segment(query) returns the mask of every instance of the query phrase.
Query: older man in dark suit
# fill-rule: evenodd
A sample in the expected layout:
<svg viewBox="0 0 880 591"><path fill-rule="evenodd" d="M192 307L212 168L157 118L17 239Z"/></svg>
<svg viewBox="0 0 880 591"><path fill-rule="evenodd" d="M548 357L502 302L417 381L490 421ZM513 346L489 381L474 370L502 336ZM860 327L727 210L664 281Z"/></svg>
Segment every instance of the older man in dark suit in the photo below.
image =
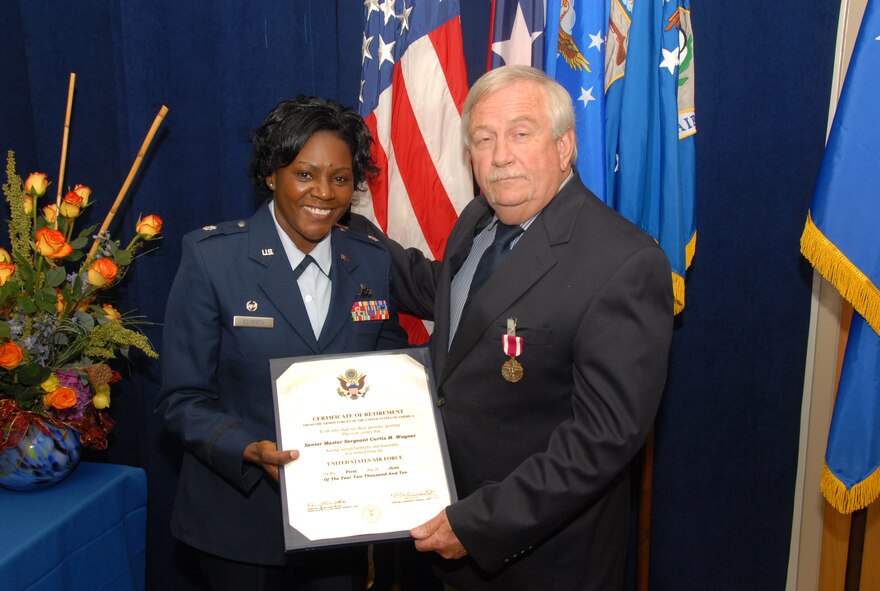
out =
<svg viewBox="0 0 880 591"><path fill-rule="evenodd" d="M599 201L582 183L573 168L575 141L571 98L561 86L538 70L513 65L488 72L474 85L465 103L462 121L473 168L483 194L466 207L450 235L443 262L428 261L415 249L404 250L387 240L394 266L393 290L401 309L436 321L431 348L459 500L412 532L419 550L439 553L440 572L447 584L461 591L492 589L614 590L623 586L629 517L628 464L643 443L655 415L664 385L673 319L671 273L667 259L653 239Z"/></svg>

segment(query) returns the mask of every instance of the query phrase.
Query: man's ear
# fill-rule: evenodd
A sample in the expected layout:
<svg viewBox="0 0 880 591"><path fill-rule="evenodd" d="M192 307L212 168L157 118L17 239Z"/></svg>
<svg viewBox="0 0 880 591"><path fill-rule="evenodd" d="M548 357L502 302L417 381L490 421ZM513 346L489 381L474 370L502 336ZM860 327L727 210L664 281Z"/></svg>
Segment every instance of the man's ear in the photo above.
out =
<svg viewBox="0 0 880 591"><path fill-rule="evenodd" d="M565 171L571 166L571 160L574 148L575 136L573 129L568 129L560 138L556 140L557 151L559 159L560 170Z"/></svg>

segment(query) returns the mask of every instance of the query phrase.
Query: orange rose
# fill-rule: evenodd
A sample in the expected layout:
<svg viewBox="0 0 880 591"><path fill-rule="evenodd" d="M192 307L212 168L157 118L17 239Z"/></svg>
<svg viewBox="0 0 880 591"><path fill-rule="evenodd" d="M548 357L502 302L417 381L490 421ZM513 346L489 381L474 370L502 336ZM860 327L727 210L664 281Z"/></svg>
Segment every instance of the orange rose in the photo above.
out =
<svg viewBox="0 0 880 591"><path fill-rule="evenodd" d="M106 257L95 260L87 272L87 281L91 284L97 287L103 287L112 281L116 276L118 272L118 267L111 259Z"/></svg>
<svg viewBox="0 0 880 591"><path fill-rule="evenodd" d="M82 198L82 202L81 207L84 208L90 204L89 200L92 190L90 187L80 184L76 184L73 191Z"/></svg>
<svg viewBox="0 0 880 591"><path fill-rule="evenodd" d="M102 304L102 308L107 319L114 321L121 321L122 317L119 311L115 309L112 305L108 304Z"/></svg>
<svg viewBox="0 0 880 591"><path fill-rule="evenodd" d="M76 405L77 401L76 392L73 388L67 387L60 387L44 396L44 402L45 406L54 408L60 410L70 408Z"/></svg>
<svg viewBox="0 0 880 591"><path fill-rule="evenodd" d="M29 195L30 194L25 194L23 198L23 210L26 215L30 215L32 213L33 209L34 200L33 196Z"/></svg>
<svg viewBox="0 0 880 591"><path fill-rule="evenodd" d="M59 314L63 312L66 305L66 302L62 294L61 290L56 288L56 305L55 303L56 310Z"/></svg>
<svg viewBox="0 0 880 591"><path fill-rule="evenodd" d="M53 259L59 259L69 255L73 252L72 247L66 241L63 234L59 231L45 227L38 230L37 235L36 249L42 256Z"/></svg>
<svg viewBox="0 0 880 591"><path fill-rule="evenodd" d="M58 211L58 206L55 204L51 204L42 208L42 212L45 219L50 223L54 223L57 217Z"/></svg>
<svg viewBox="0 0 880 591"><path fill-rule="evenodd" d="M75 218L79 216L81 212L83 202L83 198L74 191L69 191L64 197L61 204L60 213L68 218Z"/></svg>
<svg viewBox="0 0 880 591"><path fill-rule="evenodd" d="M45 173L31 173L24 183L25 192L36 197L40 197L44 195L48 186L49 182Z"/></svg>
<svg viewBox="0 0 880 591"><path fill-rule="evenodd" d="M15 342L0 343L0 366L8 370L11 370L20 365L23 359L23 354L21 349Z"/></svg>
<svg viewBox="0 0 880 591"><path fill-rule="evenodd" d="M12 259L11 256L7 250L1 247L0 248L0 263L12 263Z"/></svg>
<svg viewBox="0 0 880 591"><path fill-rule="evenodd" d="M4 286L15 271L15 265L10 263L0 262L0 286Z"/></svg>
<svg viewBox="0 0 880 591"><path fill-rule="evenodd" d="M151 214L138 221L136 228L136 232L140 235L148 239L152 238L160 232L163 224L162 220L158 215Z"/></svg>

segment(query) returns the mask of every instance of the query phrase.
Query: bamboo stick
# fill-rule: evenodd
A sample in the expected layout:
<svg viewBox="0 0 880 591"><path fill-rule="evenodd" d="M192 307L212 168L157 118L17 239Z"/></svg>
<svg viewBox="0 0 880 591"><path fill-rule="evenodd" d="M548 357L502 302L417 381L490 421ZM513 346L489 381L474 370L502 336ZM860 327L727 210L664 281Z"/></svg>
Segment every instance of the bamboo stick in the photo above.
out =
<svg viewBox="0 0 880 591"><path fill-rule="evenodd" d="M168 111L166 106L162 105L136 157L125 181L98 232L98 236L104 235L123 200L140 166L146 152L164 118ZM82 267L86 269L97 251L100 240L96 238Z"/></svg>
<svg viewBox="0 0 880 591"><path fill-rule="evenodd" d="M62 141L59 175L57 181L57 190L56 205L59 212L63 195L63 183L65 171L72 106L76 75L75 73L71 72L69 80L69 85ZM58 229L58 217L57 214L54 223L54 229Z"/></svg>

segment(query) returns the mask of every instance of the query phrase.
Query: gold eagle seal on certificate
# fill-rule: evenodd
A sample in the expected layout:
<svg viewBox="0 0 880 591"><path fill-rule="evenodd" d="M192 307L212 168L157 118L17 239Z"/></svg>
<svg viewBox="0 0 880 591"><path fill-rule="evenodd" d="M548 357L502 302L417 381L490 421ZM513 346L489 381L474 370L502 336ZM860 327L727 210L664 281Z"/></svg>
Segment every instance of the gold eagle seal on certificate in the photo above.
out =
<svg viewBox="0 0 880 591"><path fill-rule="evenodd" d="M336 389L339 396L343 397L347 397L353 400L365 397L369 390L369 386L365 386L365 380L366 376L353 369L347 369L344 374L337 377L341 387Z"/></svg>

